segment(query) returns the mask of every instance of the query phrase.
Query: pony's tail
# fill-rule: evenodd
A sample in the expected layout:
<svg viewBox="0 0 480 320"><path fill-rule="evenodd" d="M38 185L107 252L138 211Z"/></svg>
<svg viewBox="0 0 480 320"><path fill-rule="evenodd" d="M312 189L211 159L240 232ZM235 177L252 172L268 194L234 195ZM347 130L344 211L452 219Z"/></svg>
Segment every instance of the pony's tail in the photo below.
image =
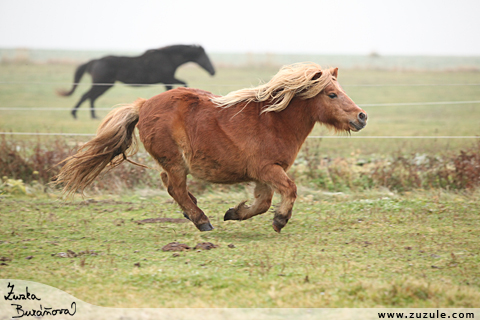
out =
<svg viewBox="0 0 480 320"><path fill-rule="evenodd" d="M112 168L117 166L126 160L137 165L144 166L127 159L127 157L134 155L138 150L138 142L134 130L139 118L139 109L146 100L144 99L139 99L132 104L122 106L111 111L106 117L98 128L96 137L81 147L75 155L71 156L58 164L65 163L58 175L53 178L55 184L63 184L63 193L69 196L79 191L83 194L84 189L89 186L107 165Z"/></svg>
<svg viewBox="0 0 480 320"><path fill-rule="evenodd" d="M62 89L57 89L56 91L58 95L63 96L70 96L75 90L79 82L89 66L92 61L90 61L86 63L81 65L76 69L74 77L74 82L72 87L70 91L69 91Z"/></svg>

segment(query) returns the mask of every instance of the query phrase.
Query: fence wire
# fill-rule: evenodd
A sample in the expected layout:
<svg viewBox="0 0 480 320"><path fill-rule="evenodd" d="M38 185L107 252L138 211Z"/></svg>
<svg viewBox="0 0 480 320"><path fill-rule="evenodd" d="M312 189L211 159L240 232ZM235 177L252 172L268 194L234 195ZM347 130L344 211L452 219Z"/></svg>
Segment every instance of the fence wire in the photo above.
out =
<svg viewBox="0 0 480 320"><path fill-rule="evenodd" d="M314 135L306 137L312 139L479 139L480 136L349 136L312 136ZM95 134L85 133L51 133L29 132L0 132L0 135L12 135L35 136L95 136Z"/></svg>
<svg viewBox="0 0 480 320"><path fill-rule="evenodd" d="M13 81L0 81L0 85L47 85L70 86L70 87L74 85L79 86L110 86L114 85L119 86L147 87L164 86L179 86L179 83L166 84L162 83L150 84L142 84L140 83L128 84L120 82L110 83L98 83L80 82L76 83L68 82L35 82ZM417 87L442 86L440 87L449 86L480 86L480 83L465 83L461 84L457 83L435 84L422 83L418 84L409 84L403 83L405 84L342 84L342 87L411 87ZM238 87L246 85L244 84L207 83L209 84L201 84L205 86L220 87Z"/></svg>
<svg viewBox="0 0 480 320"><path fill-rule="evenodd" d="M478 139L480 136L352 136L307 136L311 139ZM440 101L418 102L405 102L375 103L358 104L358 106L363 107L415 106L446 105L479 104L480 100L471 100L467 101ZM392 87L396 86L401 87L438 86L442 87L447 86L480 86L480 83L466 83L462 84L454 83L446 84L361 84L343 85L343 87ZM77 85L110 86L112 83L75 83L53 82L28 82L6 81L0 81L0 85L70 85L68 86ZM0 135L46 136L95 136L95 134L83 133L51 133L29 132L0 132ZM72 108L22 108L0 107L0 111L70 111ZM164 86L169 84L133 84L115 83L115 85L132 86ZM230 87L239 86L235 84L208 84L208 86ZM95 110L109 111L114 108L95 108ZM82 108L81 110L93 110L90 108ZM174 86L179 84L170 84Z"/></svg>

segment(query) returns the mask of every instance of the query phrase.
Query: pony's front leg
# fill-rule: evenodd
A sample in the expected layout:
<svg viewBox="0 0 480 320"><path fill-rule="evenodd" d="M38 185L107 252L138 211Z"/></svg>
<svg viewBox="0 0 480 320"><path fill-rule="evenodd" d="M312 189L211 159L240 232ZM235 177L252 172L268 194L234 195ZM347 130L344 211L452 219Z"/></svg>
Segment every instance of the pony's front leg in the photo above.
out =
<svg viewBox="0 0 480 320"><path fill-rule="evenodd" d="M273 195L273 189L268 185L264 183L257 182L254 191L254 196L255 198L254 203L250 206L245 205L246 201L242 202L234 208L230 208L226 213L224 217L224 221L231 220L245 220L257 215L261 214L265 212L270 208Z"/></svg>
<svg viewBox="0 0 480 320"><path fill-rule="evenodd" d="M295 184L287 175L283 168L278 165L273 165L263 171L262 180L272 186L281 196L281 201L279 207L276 209L273 221L273 227L275 231L279 233L281 230L288 222L291 217L293 206L297 196L297 188Z"/></svg>

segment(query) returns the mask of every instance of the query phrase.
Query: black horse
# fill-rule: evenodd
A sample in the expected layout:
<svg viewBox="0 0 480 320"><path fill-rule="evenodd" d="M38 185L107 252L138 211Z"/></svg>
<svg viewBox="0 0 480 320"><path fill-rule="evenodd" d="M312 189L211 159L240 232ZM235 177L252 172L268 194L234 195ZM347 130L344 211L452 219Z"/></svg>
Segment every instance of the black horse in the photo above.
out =
<svg viewBox="0 0 480 320"><path fill-rule="evenodd" d="M78 83L85 72L91 73L93 84L89 91L86 92L72 110L71 113L76 120L76 111L85 100L90 99L91 109L91 117L96 119L94 105L95 100L114 85L115 81L120 81L126 84L135 85L163 83L168 91L173 88L172 84L178 84L186 86L185 82L175 78L175 72L178 67L188 62L195 62L208 72L211 76L215 74L215 70L203 47L192 45L174 45L162 48L149 50L142 55L135 57L109 56L98 59L92 60L82 65L77 68L74 76L74 83L71 91L59 90L58 94L62 96L70 96L75 90Z"/></svg>

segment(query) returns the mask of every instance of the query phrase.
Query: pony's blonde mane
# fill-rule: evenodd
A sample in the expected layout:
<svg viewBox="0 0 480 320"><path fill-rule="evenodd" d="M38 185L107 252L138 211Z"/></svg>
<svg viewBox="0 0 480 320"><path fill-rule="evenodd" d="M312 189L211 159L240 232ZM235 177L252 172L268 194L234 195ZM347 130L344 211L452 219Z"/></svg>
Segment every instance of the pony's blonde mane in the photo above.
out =
<svg viewBox="0 0 480 320"><path fill-rule="evenodd" d="M267 104L261 113L274 111L279 112L285 109L291 101L296 95L303 99L309 99L319 94L332 80L332 75L333 69L323 70L317 63L298 63L290 65L283 66L277 74L268 82L253 88L246 88L231 92L224 96L212 98L211 101L219 107L227 108L242 102L246 104L253 102L264 102L268 101L272 104ZM321 72L321 77L315 76Z"/></svg>

